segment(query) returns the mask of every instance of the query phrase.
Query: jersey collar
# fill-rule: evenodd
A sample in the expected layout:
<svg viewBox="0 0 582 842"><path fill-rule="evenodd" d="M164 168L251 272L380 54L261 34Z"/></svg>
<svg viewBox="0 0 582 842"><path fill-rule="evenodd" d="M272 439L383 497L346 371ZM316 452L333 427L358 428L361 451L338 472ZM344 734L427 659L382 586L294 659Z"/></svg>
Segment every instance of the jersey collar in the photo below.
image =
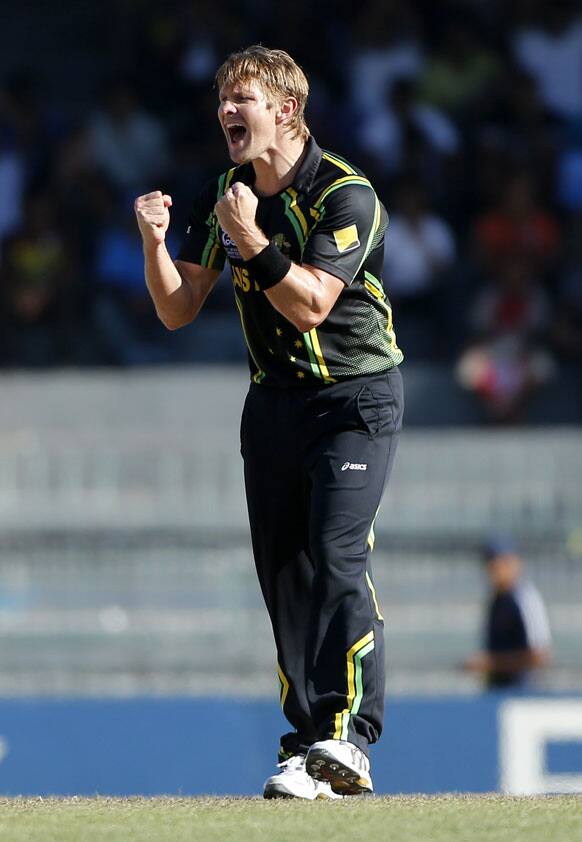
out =
<svg viewBox="0 0 582 842"><path fill-rule="evenodd" d="M308 192L312 186L313 181L322 159L322 151L311 135L306 142L306 148L304 157L300 167L297 172L292 186L299 192Z"/></svg>

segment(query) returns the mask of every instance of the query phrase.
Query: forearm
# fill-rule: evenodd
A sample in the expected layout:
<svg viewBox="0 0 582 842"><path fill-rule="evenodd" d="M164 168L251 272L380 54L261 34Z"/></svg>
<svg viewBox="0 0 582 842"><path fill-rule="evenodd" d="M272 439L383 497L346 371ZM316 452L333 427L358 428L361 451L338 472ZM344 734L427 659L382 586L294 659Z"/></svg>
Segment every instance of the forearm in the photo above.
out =
<svg viewBox="0 0 582 842"><path fill-rule="evenodd" d="M551 651L547 648L531 648L508 652L492 652L482 651L473 655L463 663L463 667L469 671L482 674L499 673L514 673L545 666L551 661Z"/></svg>
<svg viewBox="0 0 582 842"><path fill-rule="evenodd" d="M322 322L328 311L325 285L319 277L312 271L295 263L291 263L288 274L278 283L264 292L271 304L301 332L307 332ZM269 245L269 241L257 226L250 226L246 229L236 230L233 237L244 260L251 260Z"/></svg>
<svg viewBox="0 0 582 842"><path fill-rule="evenodd" d="M152 298L159 318L167 328L172 330L187 324L195 317L202 303L196 308L192 292L191 286L184 281L173 262L168 252L164 242L144 246L145 279L147 287Z"/></svg>
<svg viewBox="0 0 582 842"><path fill-rule="evenodd" d="M538 668L546 665L550 659L549 652L533 649L525 649L513 652L490 654L490 671L498 673L511 673L534 668Z"/></svg>
<svg viewBox="0 0 582 842"><path fill-rule="evenodd" d="M287 275L277 284L264 293L274 308L284 316L301 332L307 332L321 323L329 313L329 295L325 285L316 273L293 262Z"/></svg>

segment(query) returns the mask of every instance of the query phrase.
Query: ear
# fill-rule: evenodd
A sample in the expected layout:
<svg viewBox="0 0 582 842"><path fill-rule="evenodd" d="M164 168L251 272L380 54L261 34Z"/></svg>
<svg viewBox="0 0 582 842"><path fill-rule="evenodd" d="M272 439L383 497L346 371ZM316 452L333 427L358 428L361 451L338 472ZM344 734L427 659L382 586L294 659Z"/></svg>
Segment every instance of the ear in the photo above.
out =
<svg viewBox="0 0 582 842"><path fill-rule="evenodd" d="M276 123L279 125L284 125L289 122L298 109L298 103L296 97L289 96L282 100L278 105L276 117Z"/></svg>

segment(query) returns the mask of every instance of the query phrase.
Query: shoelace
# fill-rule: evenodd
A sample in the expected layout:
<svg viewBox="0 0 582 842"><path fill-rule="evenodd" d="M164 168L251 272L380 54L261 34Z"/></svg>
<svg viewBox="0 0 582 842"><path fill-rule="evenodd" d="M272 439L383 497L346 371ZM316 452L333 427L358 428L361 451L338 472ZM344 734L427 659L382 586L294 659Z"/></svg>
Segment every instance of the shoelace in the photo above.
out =
<svg viewBox="0 0 582 842"><path fill-rule="evenodd" d="M277 764L279 768L286 772L303 771L305 768L305 763L306 759L304 755L294 755L289 758Z"/></svg>
<svg viewBox="0 0 582 842"><path fill-rule="evenodd" d="M365 756L357 747L351 749L352 762L355 766L361 770L368 771L369 765Z"/></svg>

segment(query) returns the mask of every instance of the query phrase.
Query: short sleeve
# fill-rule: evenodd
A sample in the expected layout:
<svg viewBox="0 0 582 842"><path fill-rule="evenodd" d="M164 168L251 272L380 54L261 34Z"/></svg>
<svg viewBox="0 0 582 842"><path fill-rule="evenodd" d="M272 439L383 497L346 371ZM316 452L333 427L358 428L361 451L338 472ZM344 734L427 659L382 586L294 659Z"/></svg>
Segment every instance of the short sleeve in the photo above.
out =
<svg viewBox="0 0 582 842"><path fill-rule="evenodd" d="M547 612L541 596L533 585L529 584L519 589L516 595L516 601L520 610L526 634L528 648L548 648L551 644L551 634Z"/></svg>
<svg viewBox="0 0 582 842"><path fill-rule="evenodd" d="M387 224L387 214L370 185L363 184L351 185L338 188L329 194L319 210L320 216L309 235L302 254L302 262L324 270L343 280L346 285L351 284L369 254L383 243L384 234Z"/></svg>
<svg viewBox="0 0 582 842"><path fill-rule="evenodd" d="M217 183L216 179L208 183L199 194L189 217L187 227L176 259L199 265L203 267L221 270L225 262L225 254L223 246L219 238L218 227L214 209L217 199Z"/></svg>

